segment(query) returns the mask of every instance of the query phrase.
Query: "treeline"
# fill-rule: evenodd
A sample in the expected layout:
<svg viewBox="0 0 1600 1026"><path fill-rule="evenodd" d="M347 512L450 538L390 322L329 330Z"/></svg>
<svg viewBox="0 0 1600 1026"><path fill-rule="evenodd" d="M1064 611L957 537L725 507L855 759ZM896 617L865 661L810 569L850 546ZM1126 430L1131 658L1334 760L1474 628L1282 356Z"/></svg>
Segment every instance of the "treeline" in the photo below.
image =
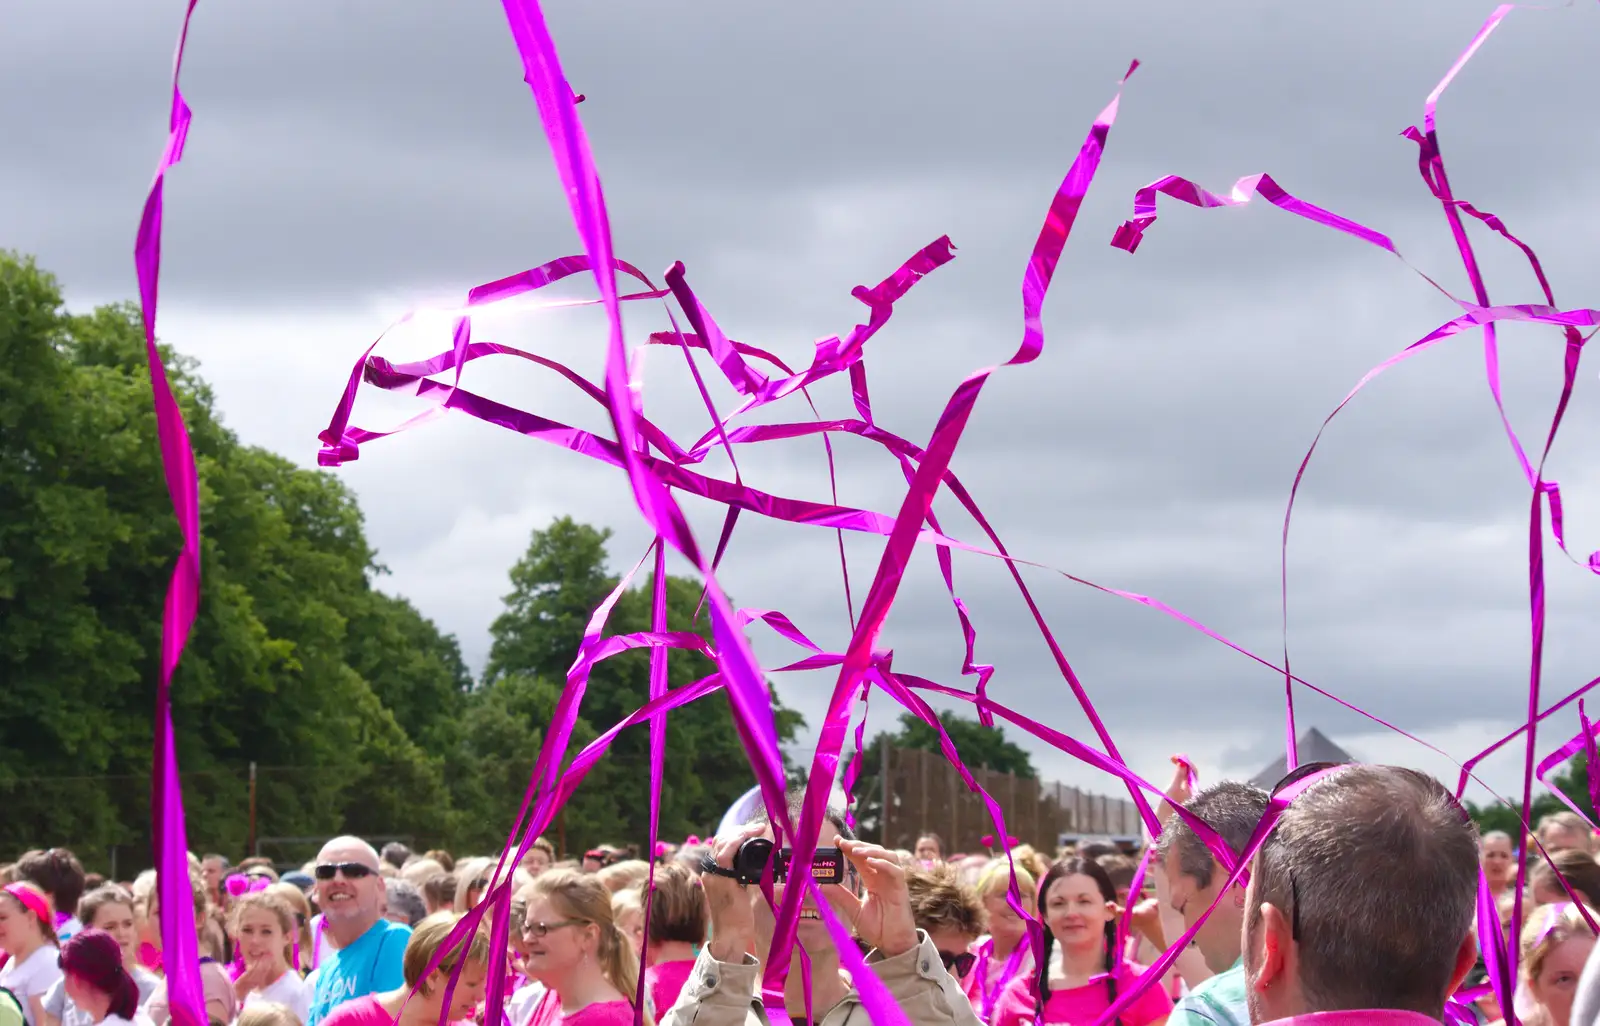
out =
<svg viewBox="0 0 1600 1026"><path fill-rule="evenodd" d="M341 480L240 442L223 424L193 360L163 350L198 460L203 533L202 597L198 620L171 691L192 848L244 854L251 822L247 766L257 763L257 836L316 839L345 830L465 851L497 851L512 821L590 611L616 581L605 572L607 532L563 519L535 535L512 577L483 679L473 679L455 641L407 602L374 587L384 571L364 535L362 510ZM27 258L0 251L0 808L0 858L33 846L67 845L104 872L115 847L127 866L145 864L149 848L149 772L162 600L179 540L162 477L138 309L127 302L69 314L56 281ZM751 779L725 700L714 695L670 715L668 733L672 786L661 795L661 829L668 839L709 830ZM625 731L563 812L568 851L611 840L643 843L648 825L648 733L644 726ZM635 650L596 666L569 755L644 702L648 693L648 654ZM670 578L670 629L709 631L692 616L700 593L694 581ZM649 628L649 580L620 600L609 629L619 633ZM672 653L671 687L712 672L701 655ZM784 709L779 732L791 738L801 718Z"/></svg>

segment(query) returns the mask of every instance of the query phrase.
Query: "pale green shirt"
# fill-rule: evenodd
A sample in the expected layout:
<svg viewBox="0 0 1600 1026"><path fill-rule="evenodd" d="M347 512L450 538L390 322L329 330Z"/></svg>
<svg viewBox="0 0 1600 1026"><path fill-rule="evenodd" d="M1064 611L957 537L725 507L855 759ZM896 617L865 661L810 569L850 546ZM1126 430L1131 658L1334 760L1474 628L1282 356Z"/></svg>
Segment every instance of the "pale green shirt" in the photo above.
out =
<svg viewBox="0 0 1600 1026"><path fill-rule="evenodd" d="M1205 980L1176 1003L1168 1019L1168 1026L1251 1026L1246 999L1246 981L1241 957L1230 969Z"/></svg>

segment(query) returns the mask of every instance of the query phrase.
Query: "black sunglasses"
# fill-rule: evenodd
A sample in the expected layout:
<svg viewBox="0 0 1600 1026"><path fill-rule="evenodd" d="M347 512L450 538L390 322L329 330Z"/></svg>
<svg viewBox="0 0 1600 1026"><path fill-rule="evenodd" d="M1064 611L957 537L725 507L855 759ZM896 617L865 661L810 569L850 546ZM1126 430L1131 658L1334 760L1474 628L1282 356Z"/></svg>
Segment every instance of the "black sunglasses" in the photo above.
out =
<svg viewBox="0 0 1600 1026"><path fill-rule="evenodd" d="M361 879L372 875L375 871L366 865L358 863L326 863L317 865L314 870L316 879L323 881L332 881L336 875L342 873L345 878L352 880Z"/></svg>
<svg viewBox="0 0 1600 1026"><path fill-rule="evenodd" d="M955 954L941 950L939 954L942 964L959 979L964 979L974 966L977 956L970 952Z"/></svg>
<svg viewBox="0 0 1600 1026"><path fill-rule="evenodd" d="M1344 764L1330 761L1321 761L1302 764L1291 771L1271 789L1271 795L1276 798L1281 792L1313 775L1333 769ZM1299 900L1297 882L1291 872L1288 876L1290 898L1291 938L1298 941L1301 935L1300 910L1301 904Z"/></svg>

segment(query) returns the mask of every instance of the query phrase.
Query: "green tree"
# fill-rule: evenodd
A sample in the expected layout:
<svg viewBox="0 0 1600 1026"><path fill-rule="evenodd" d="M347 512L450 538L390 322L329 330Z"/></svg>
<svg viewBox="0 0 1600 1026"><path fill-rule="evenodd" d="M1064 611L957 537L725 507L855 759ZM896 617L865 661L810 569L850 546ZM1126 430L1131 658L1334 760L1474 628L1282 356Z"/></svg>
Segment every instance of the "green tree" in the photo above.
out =
<svg viewBox="0 0 1600 1026"><path fill-rule="evenodd" d="M555 692L565 680L593 609L618 582L604 570L608 532L561 517L546 529L534 532L526 554L511 571L512 591L505 597L506 609L490 628L493 641L485 674L489 688L514 677L533 677ZM725 697L713 694L674 711L667 716L667 765L671 783L659 796L662 835L668 838L711 831L728 806L751 786L753 779ZM607 841L643 843L649 834L648 726L642 724L622 732L577 794L565 820L569 850ZM649 652L642 649L625 652L594 666L580 712L580 732L590 738L620 721L649 700ZM668 629L710 635L709 621L694 616L701 595L698 582L670 575L666 580ZM653 580L649 577L620 596L605 634L609 635L649 630ZM671 649L668 661L668 688L676 688L714 672L714 664L700 653ZM780 740L791 740L803 720L772 693ZM605 808L574 812L590 791L607 793ZM508 816L517 806L528 774L523 770L515 801L499 798ZM522 720L528 733L549 722ZM582 745L576 735L567 756L575 755Z"/></svg>
<svg viewBox="0 0 1600 1026"><path fill-rule="evenodd" d="M148 850L149 766L162 600L179 543L160 464L139 313L129 304L112 304L78 316L65 311L57 282L28 259L0 252L0 679L0 851L63 843L102 869L113 845L140 861ZM451 812L439 756L425 753L430 705L443 713L445 733L468 684L454 645L403 602L374 591L377 567L353 496L337 479L240 443L221 423L193 362L163 351L197 456L202 519L202 596L194 631L173 683L173 710L192 846L238 852L248 833L247 766L261 764L258 806L261 833L324 834L346 829L449 829Z"/></svg>
<svg viewBox="0 0 1600 1026"><path fill-rule="evenodd" d="M1596 821L1596 812L1590 797L1588 783L1588 764L1586 755L1581 752L1565 764L1561 771L1551 779L1551 783L1571 800L1592 822ZM1497 830L1507 833L1514 839L1522 837L1525 832L1520 819L1520 808L1496 801L1482 807L1467 801L1467 810L1482 832ZM1529 827L1535 827L1544 816L1565 810L1569 807L1549 790L1539 789L1537 784L1530 810Z"/></svg>

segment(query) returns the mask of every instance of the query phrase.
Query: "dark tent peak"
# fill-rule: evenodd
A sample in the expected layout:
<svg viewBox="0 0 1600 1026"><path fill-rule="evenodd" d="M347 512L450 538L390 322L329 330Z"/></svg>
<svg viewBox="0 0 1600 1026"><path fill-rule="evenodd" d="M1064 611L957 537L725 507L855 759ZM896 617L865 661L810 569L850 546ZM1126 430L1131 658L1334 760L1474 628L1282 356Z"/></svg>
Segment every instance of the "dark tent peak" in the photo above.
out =
<svg viewBox="0 0 1600 1026"><path fill-rule="evenodd" d="M1318 729L1312 726L1299 736L1297 744L1298 763L1302 765L1314 762L1351 763L1357 760ZM1268 791L1288 774L1286 755L1281 755L1252 778L1251 783Z"/></svg>

